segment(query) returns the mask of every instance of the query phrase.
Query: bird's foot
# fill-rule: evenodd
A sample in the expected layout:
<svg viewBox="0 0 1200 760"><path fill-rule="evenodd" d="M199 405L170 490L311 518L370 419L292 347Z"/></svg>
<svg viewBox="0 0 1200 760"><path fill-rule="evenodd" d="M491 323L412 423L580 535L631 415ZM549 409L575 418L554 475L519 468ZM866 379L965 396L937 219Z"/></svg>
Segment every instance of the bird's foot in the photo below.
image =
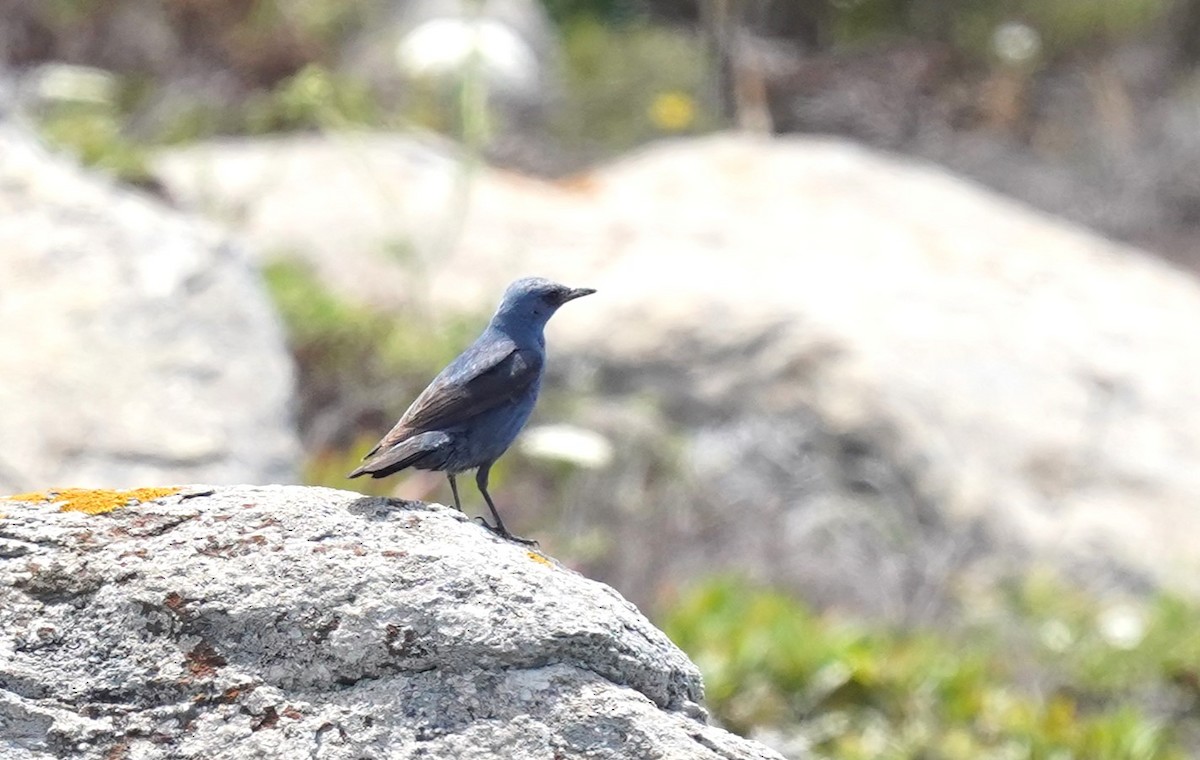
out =
<svg viewBox="0 0 1200 760"><path fill-rule="evenodd" d="M489 531L502 538L526 546L539 546L538 541L530 539L523 538L511 533L501 525L495 526L488 522L482 517L473 518Z"/></svg>

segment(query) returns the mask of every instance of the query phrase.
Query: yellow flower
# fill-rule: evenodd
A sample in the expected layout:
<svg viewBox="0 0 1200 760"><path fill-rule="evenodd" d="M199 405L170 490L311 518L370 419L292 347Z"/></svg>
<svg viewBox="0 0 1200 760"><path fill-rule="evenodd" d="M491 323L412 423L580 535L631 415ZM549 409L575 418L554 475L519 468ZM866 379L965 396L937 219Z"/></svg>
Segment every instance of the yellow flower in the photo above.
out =
<svg viewBox="0 0 1200 760"><path fill-rule="evenodd" d="M669 91L657 95L649 108L649 115L652 121L661 131L678 132L686 129L693 124L696 116L696 105L694 99L688 94L678 91Z"/></svg>

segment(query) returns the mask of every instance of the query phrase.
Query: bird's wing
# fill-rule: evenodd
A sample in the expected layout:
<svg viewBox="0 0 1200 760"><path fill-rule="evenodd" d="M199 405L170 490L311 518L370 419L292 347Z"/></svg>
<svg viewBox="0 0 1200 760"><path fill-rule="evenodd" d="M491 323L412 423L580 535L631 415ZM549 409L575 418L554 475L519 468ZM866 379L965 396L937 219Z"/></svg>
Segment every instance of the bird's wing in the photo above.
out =
<svg viewBox="0 0 1200 760"><path fill-rule="evenodd" d="M446 428L460 424L486 411L516 398L539 377L543 360L539 351L518 348L510 340L498 340L472 346L444 369L416 399L392 429L365 458L421 432Z"/></svg>

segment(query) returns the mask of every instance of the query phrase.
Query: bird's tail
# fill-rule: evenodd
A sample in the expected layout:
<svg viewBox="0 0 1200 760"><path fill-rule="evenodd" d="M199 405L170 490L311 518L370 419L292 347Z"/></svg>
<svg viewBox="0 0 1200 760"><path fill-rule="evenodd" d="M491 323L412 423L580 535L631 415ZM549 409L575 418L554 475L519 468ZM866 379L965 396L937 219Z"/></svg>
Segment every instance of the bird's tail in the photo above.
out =
<svg viewBox="0 0 1200 760"><path fill-rule="evenodd" d="M451 437L447 434L439 431L431 431L415 436L383 450L371 457L347 476L352 479L366 474L378 479L414 466L424 469L438 469L448 454L447 449Z"/></svg>

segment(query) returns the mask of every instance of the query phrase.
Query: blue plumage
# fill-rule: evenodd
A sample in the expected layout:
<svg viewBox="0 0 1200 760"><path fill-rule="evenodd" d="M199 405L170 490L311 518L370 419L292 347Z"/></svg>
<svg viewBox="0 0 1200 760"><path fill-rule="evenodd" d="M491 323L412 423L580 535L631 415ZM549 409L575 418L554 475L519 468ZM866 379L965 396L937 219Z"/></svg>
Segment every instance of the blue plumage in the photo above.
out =
<svg viewBox="0 0 1200 760"><path fill-rule="evenodd" d="M545 360L544 326L563 303L596 292L586 288L573 289L541 278L523 278L509 285L491 322L476 341L446 367L414 401L390 432L366 455L364 464L348 475L352 478L364 475L381 478L407 468L443 471L448 475L456 507L461 510L455 475L477 467L476 482L497 523L489 527L502 536L516 539L506 529L486 489L491 465L507 450L526 423L538 398Z"/></svg>

